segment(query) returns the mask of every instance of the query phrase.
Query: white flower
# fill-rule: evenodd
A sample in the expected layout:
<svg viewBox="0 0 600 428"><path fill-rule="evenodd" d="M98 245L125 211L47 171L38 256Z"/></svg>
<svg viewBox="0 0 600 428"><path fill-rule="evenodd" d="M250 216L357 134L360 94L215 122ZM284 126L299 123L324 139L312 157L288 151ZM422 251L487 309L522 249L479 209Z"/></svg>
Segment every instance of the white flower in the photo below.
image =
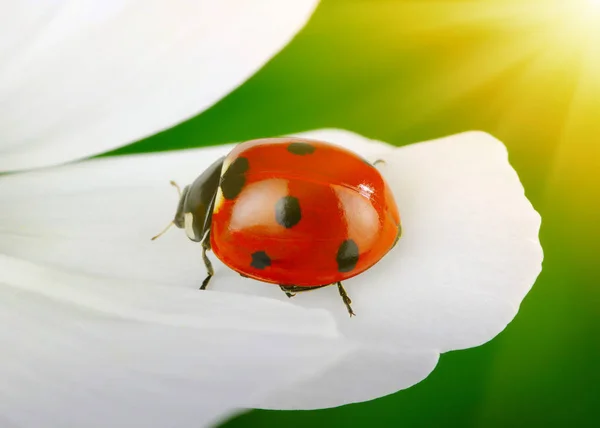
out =
<svg viewBox="0 0 600 428"><path fill-rule="evenodd" d="M308 409L330 407L384 396L419 382L432 371L441 352L477 346L495 337L512 319L540 271L542 254L538 238L540 219L527 198L502 144L485 133L473 132L398 149L342 130L321 130L304 135L341 144L372 160L383 157L387 165L380 167L395 193L405 232L397 247L369 271L344 283L358 317L349 318L334 288L324 288L289 299L277 287L241 278L210 255L217 271L208 291L197 291L205 273L198 246L174 230L154 243L149 240L173 216L178 197L167 181L190 182L218 156L227 153L232 146L93 160L0 177L0 344L0 425L61 427L66 426L204 426L237 408ZM219 38L220 25L209 25L211 49L189 42L206 38L183 5L170 2L132 2L122 9L107 10L99 17L74 3L58 15L55 32L70 21L80 25L45 38L15 65L11 80L0 80L5 91L20 87L11 100L7 144L0 159L0 169L7 171L60 163L107 150L178 122L209 105L249 75L302 25L314 3L261 1L228 16L231 38ZM55 42L63 62L87 51L90 42L94 52L119 52L119 63L106 58L88 59L85 80L80 70L71 76L79 86L52 88L47 98L30 93L31 87L44 91L60 71L69 74L69 67L42 55ZM200 2L212 16L201 21L207 25L223 21L218 17L242 2ZM227 77L231 64L252 53L257 40L271 46L256 46L257 57L247 59L242 73ZM54 77L24 75L26 60L49 67ZM157 26L168 41L144 44ZM247 25L272 33L252 41ZM204 79L195 80L190 71L213 66ZM172 54L181 59L178 68L171 58L166 66L161 59ZM139 40L129 32L132 22L139 24ZM112 41L104 45L98 34L110 35ZM121 81L123 67L133 71ZM157 72L138 74L151 65ZM93 22L80 22L85 11ZM27 102L35 109L24 117ZM82 31L90 38L72 37ZM170 31L175 21L180 32Z"/></svg>
<svg viewBox="0 0 600 428"><path fill-rule="evenodd" d="M26 0L3 3L0 7L0 133L0 172L57 164L101 153L170 127L206 109L248 78L291 39L310 16L318 0L217 0L108 0L104 1Z"/></svg>

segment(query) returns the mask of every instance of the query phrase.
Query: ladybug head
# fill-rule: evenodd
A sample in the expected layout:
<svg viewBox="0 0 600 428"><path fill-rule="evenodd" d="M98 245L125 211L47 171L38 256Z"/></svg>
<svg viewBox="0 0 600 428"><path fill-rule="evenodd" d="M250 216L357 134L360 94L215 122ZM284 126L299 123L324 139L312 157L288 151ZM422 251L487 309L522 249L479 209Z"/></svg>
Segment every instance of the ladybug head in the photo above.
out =
<svg viewBox="0 0 600 428"><path fill-rule="evenodd" d="M219 185L222 165L225 157L221 157L205 170L201 175L196 178L192 184L185 187L180 193L180 198L174 219L164 231L152 238L153 240L164 234L173 224L179 228L184 229L189 239L196 242L200 242L210 227L214 202ZM174 182L170 182L175 186L179 188Z"/></svg>

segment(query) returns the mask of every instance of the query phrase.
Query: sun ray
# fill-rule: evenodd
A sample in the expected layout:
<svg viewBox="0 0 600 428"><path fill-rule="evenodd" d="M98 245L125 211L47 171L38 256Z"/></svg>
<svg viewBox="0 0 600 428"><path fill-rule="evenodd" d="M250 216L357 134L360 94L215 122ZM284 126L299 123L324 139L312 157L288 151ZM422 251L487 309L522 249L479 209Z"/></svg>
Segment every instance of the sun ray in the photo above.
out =
<svg viewBox="0 0 600 428"><path fill-rule="evenodd" d="M568 109L562 107L571 104L571 109L581 109L580 101L582 94L588 93L592 100L600 99L600 92L581 80L586 75L592 76L597 71L598 51L596 47L600 39L600 6L600 0L585 0L576 5L576 2L556 4L555 9L560 12L560 19L556 19L546 33L548 38L543 51L539 53L515 84L499 93L495 100L499 105L511 107L499 115L497 119L499 134L523 134L529 128L541 139L546 139L546 144L558 141L557 133L570 132L567 128L572 127L572 118L568 120ZM557 110L559 104L561 108Z"/></svg>
<svg viewBox="0 0 600 428"><path fill-rule="evenodd" d="M548 187L566 190L567 184L571 189L573 184L579 183L582 189L588 185L590 180L597 178L597 173L600 163L600 8L599 6L598 27L588 27L585 33L586 42L584 46L581 72L578 85L568 114L564 131L561 136L559 145L554 157L553 167ZM578 197L572 193L571 197Z"/></svg>
<svg viewBox="0 0 600 428"><path fill-rule="evenodd" d="M428 120L434 114L447 108L460 98L485 85L492 82L504 72L543 49L547 37L544 33L531 35L518 43L508 43L504 40L496 40L480 43L474 48L466 49L458 55L449 59L442 67L433 69L428 73L423 73L411 88L404 88L403 98L399 102L406 105L389 106L394 109L403 108L401 129L408 129L420 123ZM382 98L380 93L374 93L363 103L360 114L365 114ZM403 87L407 84L400 78L397 83L398 87ZM387 87L381 91L389 91L395 89Z"/></svg>
<svg viewBox="0 0 600 428"><path fill-rule="evenodd" d="M600 44L600 38L594 29L600 25L600 0L546 1L497 1L436 2L391 2L377 3L370 13L376 13L385 20L393 19L398 21L398 33L389 35L398 38L386 42L399 46L399 55L404 55L404 47L427 45L435 67L419 67L419 75L412 85L407 85L406 76L399 76L397 88L386 86L370 94L352 114L363 115L373 110L381 98L381 91L393 91L404 94L388 109L402 112L402 129L406 130L428 120L437 113L451 107L456 101L478 89L493 82L508 70L530 58L538 71L530 71L531 81L523 83L523 92L517 99L526 99L530 94L532 100L540 100L550 95L548 89L536 84L536 72L545 75L551 70L578 69L581 57L591 55L585 45L590 38ZM516 102L514 113L506 113L507 122L526 109L533 111L532 101L524 106ZM467 47L462 50L456 49L458 45ZM452 40L462 41L453 44Z"/></svg>
<svg viewBox="0 0 600 428"><path fill-rule="evenodd" d="M397 27L397 35L435 33L449 29L478 27L487 29L498 27L506 29L542 25L554 21L561 12L555 8L548 8L541 6L539 2L498 0L494 2L477 0L465 1L430 1L415 0L406 2L394 1L373 2L369 1L340 6L338 13L344 15L376 16L376 21L383 21L392 20Z"/></svg>
<svg viewBox="0 0 600 428"><path fill-rule="evenodd" d="M489 100L489 106L485 107L490 118L490 131L502 141L510 142L512 150L514 164L529 191L538 194L544 183L538 178L547 176L552 165L552 154L558 144L558 137L565 127L566 115L578 82L581 65L581 53L574 51L564 57L564 61L556 61L556 53L549 49L540 53L519 70L519 74L503 85L501 89L494 92ZM527 160L538 159L534 164Z"/></svg>

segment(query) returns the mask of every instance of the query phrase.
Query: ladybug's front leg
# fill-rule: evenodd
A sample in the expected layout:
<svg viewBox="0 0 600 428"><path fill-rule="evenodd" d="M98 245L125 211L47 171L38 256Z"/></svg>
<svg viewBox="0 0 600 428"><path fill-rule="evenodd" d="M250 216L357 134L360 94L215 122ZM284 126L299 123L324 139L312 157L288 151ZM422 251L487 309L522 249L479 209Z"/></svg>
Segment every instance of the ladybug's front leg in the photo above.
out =
<svg viewBox="0 0 600 428"><path fill-rule="evenodd" d="M211 249L210 242L210 228L201 243L202 247L202 254L203 260L207 270L207 276L202 283L200 290L205 290L214 274L214 272L212 264L208 258L206 252Z"/></svg>

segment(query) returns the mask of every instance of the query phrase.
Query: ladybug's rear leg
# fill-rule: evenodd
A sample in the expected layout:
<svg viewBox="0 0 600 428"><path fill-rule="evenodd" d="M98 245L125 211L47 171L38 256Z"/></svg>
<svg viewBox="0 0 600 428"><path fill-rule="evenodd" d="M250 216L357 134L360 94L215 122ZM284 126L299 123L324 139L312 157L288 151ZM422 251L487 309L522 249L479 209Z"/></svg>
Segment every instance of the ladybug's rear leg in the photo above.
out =
<svg viewBox="0 0 600 428"><path fill-rule="evenodd" d="M295 296L299 292L304 292L313 290L329 286L334 284L327 284L325 285L309 287L304 287L292 285L280 285L281 290L290 298ZM342 286L341 282L337 282L338 291L347 309L350 316L356 316L352 309L351 304L352 302L343 286Z"/></svg>
<svg viewBox="0 0 600 428"><path fill-rule="evenodd" d="M201 244L202 246L202 257L207 270L207 277L203 281L200 290L205 290L214 274L214 270L212 264L207 255L206 252L211 249L210 242L210 229L206 234Z"/></svg>
<svg viewBox="0 0 600 428"><path fill-rule="evenodd" d="M339 293L342 298L343 301L347 308L350 317L355 316L355 314L352 309L351 305L352 301L351 300L347 294L341 282L337 282L337 285Z"/></svg>

